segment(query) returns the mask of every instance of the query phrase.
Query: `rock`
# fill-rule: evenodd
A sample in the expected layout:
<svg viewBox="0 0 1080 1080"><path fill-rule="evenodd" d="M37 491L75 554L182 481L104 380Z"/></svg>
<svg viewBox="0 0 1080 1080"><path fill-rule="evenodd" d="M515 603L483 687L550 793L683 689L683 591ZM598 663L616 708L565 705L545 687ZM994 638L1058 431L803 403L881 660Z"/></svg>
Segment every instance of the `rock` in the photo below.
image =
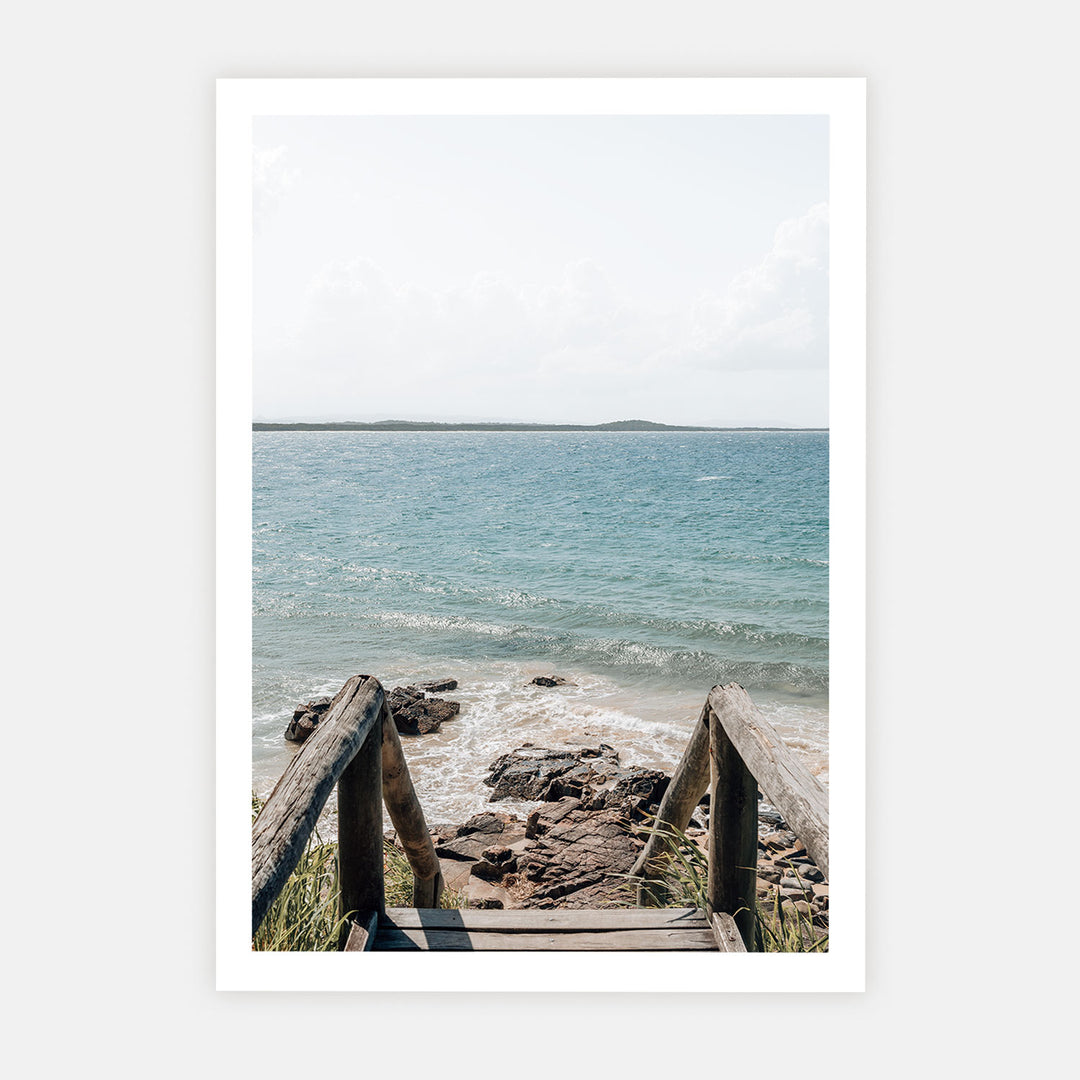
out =
<svg viewBox="0 0 1080 1080"><path fill-rule="evenodd" d="M517 858L527 880L538 887L522 901L525 907L546 906L546 901L559 901L559 907L587 907L625 904L631 895L625 886L626 878L645 842L632 834L629 815L625 808L590 811L569 799L558 805L558 813L546 813L547 807L540 808L535 817L530 815L529 830L534 838L531 846Z"/></svg>
<svg viewBox="0 0 1080 1080"><path fill-rule="evenodd" d="M391 708L403 710L415 702L423 700L425 696L424 691L411 687L394 687L387 695L387 702Z"/></svg>
<svg viewBox="0 0 1080 1080"><path fill-rule="evenodd" d="M458 688L458 680L451 678L430 680L410 685L409 689L418 690L427 693L436 693L450 691Z"/></svg>
<svg viewBox="0 0 1080 1080"><path fill-rule="evenodd" d="M659 802L667 788L670 780L662 771L639 768L630 770L619 776L609 794L608 806L614 801L622 801L630 799L641 799L648 805Z"/></svg>
<svg viewBox="0 0 1080 1080"><path fill-rule="evenodd" d="M332 702L332 697L320 697L303 704L298 705L294 711L293 717L284 734L286 740L300 743L306 740L315 729L320 719L328 710Z"/></svg>
<svg viewBox="0 0 1080 1080"><path fill-rule="evenodd" d="M555 675L550 676L542 675L532 679L530 685L534 685L544 687L552 687L566 685L574 685L563 677Z"/></svg>
<svg viewBox="0 0 1080 1080"><path fill-rule="evenodd" d="M421 735L438 731L441 724L459 713L460 703L437 698L428 698L423 690L417 687L395 687L387 696L387 702L391 710L398 733L410 735Z"/></svg>
<svg viewBox="0 0 1080 1080"><path fill-rule="evenodd" d="M505 875L515 872L517 868L517 860L512 853L507 852L509 856L507 860L495 861L485 856L473 863L471 871L472 875L487 881L500 881Z"/></svg>
<svg viewBox="0 0 1080 1080"><path fill-rule="evenodd" d="M525 838L526 832L524 823L511 815L488 812L474 816L456 830L455 836L447 839L442 836L434 837L436 853L440 859L465 860L478 860L485 857L485 851L497 846L506 847ZM492 842L498 839L498 846Z"/></svg>
<svg viewBox="0 0 1080 1080"><path fill-rule="evenodd" d="M313 732L316 726L316 720L307 714L298 719L294 719L286 730L285 735L285 740L301 743L305 741Z"/></svg>
<svg viewBox="0 0 1080 1080"><path fill-rule="evenodd" d="M525 834L526 838L533 839L542 834L572 811L581 808L581 800L572 798L565 798L554 804L544 805L533 810L527 818Z"/></svg>
<svg viewBox="0 0 1080 1080"><path fill-rule="evenodd" d="M808 885L800 885L792 879L783 879L780 884L780 894L783 900L803 900L808 896L813 896L812 888Z"/></svg>
<svg viewBox="0 0 1080 1080"><path fill-rule="evenodd" d="M499 757L490 767L491 773L483 782L494 789L489 801L508 799L553 802L571 798L580 800L583 808L594 812L622 807L636 820L640 820L661 798L670 780L661 770L620 767L617 752L605 743L596 747L551 749L525 746Z"/></svg>
<svg viewBox="0 0 1080 1080"><path fill-rule="evenodd" d="M511 815L488 811L475 815L467 820L464 824L458 827L457 835L464 836L478 833L491 834L503 834L509 825L515 824L519 820Z"/></svg>
<svg viewBox="0 0 1080 1080"><path fill-rule="evenodd" d="M763 839L765 846L770 850L776 852L786 851L794 846L798 842L792 833L781 831L766 835Z"/></svg>
<svg viewBox="0 0 1080 1080"><path fill-rule="evenodd" d="M512 798L534 801L556 801L567 796L579 797L592 782L615 775L619 770L617 752L602 743L598 748L554 750L529 746L519 748L501 756L490 766L491 773L483 782L494 789L490 801Z"/></svg>

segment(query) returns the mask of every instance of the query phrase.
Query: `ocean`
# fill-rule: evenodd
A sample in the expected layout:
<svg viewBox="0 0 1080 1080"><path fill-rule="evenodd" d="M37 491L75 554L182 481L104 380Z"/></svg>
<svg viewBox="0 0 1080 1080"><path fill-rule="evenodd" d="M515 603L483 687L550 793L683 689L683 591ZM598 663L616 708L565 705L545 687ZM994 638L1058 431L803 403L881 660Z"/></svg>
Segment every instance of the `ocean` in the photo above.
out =
<svg viewBox="0 0 1080 1080"><path fill-rule="evenodd" d="M387 687L452 676L459 689L439 695L461 703L461 713L433 734L403 738L406 756L429 823L461 821L487 807L486 768L498 755L527 742L543 746L610 744L624 764L672 769L711 686L739 681L812 773L828 784L829 564L828 434L824 432L253 432L253 791L265 797L297 748L282 736L297 703L336 692L353 673L376 675ZM560 674L573 685L545 688L529 684L537 674Z"/></svg>

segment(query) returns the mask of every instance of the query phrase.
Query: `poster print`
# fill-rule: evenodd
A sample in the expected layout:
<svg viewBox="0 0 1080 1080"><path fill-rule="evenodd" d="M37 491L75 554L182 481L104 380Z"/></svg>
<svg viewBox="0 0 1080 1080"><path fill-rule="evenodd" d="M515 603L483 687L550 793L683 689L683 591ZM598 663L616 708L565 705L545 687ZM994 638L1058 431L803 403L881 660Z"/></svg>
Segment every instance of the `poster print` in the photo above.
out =
<svg viewBox="0 0 1080 1080"><path fill-rule="evenodd" d="M863 220L863 83L859 80L238 80L219 83L219 986L368 989L411 985L401 952L442 952L437 969L480 989L493 971L532 971L520 989L565 989L550 973L586 961L595 990L632 989L621 972L654 966L679 974L669 989L858 989L861 985Z"/></svg>

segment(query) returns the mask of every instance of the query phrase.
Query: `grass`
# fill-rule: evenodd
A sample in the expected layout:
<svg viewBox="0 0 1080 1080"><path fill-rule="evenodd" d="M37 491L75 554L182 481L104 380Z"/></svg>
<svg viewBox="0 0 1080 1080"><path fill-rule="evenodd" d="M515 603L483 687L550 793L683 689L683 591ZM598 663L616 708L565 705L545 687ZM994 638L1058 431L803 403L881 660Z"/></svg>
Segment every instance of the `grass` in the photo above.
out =
<svg viewBox="0 0 1080 1080"><path fill-rule="evenodd" d="M336 843L323 841L316 830L294 870L252 939L252 949L256 951L337 951L341 929L349 916L339 917L338 910L340 891ZM384 843L385 902L388 907L410 906L413 883L412 872L404 853L390 843ZM466 898L459 893L444 890L440 906L446 908L466 906ZM252 821L257 816L262 803L252 794Z"/></svg>
<svg viewBox="0 0 1080 1080"><path fill-rule="evenodd" d="M337 951L341 928L348 918L338 917L339 885L336 843L322 841L316 830L298 864L251 941L253 951ZM780 903L778 896L774 903L755 904L756 934L759 950L767 952L826 952L829 936L820 937L810 918ZM706 908L708 867L706 855L694 841L678 830L672 830L675 841L663 885L666 892L664 906ZM388 842L384 846L385 903L387 907L410 907L413 881L411 869L403 852ZM440 903L441 908L466 908L468 898L460 893L444 890ZM625 880L628 907L636 903L637 879ZM261 802L252 795L252 821L261 808Z"/></svg>
<svg viewBox="0 0 1080 1080"><path fill-rule="evenodd" d="M793 908L781 903L777 892L774 902L755 903L755 935L759 951L770 952L827 952L828 934L822 935L809 917ZM693 907L705 910L707 906L708 863L706 854L695 841L679 830L670 828L673 840L667 873L661 882L664 892L663 907ZM633 889L636 904L637 879L627 879L627 889ZM650 833L658 831L653 825L643 831Z"/></svg>

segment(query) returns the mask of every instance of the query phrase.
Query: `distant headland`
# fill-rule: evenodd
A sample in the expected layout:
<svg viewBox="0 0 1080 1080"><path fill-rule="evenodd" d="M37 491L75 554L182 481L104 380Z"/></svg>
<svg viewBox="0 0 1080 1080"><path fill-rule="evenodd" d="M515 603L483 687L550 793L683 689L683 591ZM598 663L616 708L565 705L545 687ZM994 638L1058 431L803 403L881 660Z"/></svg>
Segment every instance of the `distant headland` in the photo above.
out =
<svg viewBox="0 0 1080 1080"><path fill-rule="evenodd" d="M825 428L774 427L717 427L670 425L644 420L633 419L616 421L594 425L569 424L481 422L453 422L390 420L370 422L346 421L324 422L253 422L252 431L407 431L526 432L564 431L577 432L651 432L819 432L829 430Z"/></svg>

